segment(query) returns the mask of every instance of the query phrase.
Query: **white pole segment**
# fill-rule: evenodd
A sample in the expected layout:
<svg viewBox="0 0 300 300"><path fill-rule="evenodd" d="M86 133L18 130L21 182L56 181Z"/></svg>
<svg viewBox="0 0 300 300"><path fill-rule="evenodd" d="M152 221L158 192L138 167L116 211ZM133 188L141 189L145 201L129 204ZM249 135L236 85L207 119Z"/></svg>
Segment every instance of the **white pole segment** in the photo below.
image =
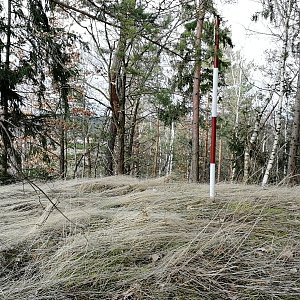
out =
<svg viewBox="0 0 300 300"><path fill-rule="evenodd" d="M216 158L216 141L217 119L217 103L218 81L218 77L219 59L218 55L219 49L219 31L220 19L217 15L215 22L215 51L214 58L213 79L213 83L212 106L212 123L211 138L210 161L210 198L214 199L215 195L215 184L216 178L215 180Z"/></svg>
<svg viewBox="0 0 300 300"><path fill-rule="evenodd" d="M212 109L211 111L212 115L212 119L215 119L217 116L217 102L218 82L218 68L214 68L213 71L213 86L212 105ZM215 189L216 179L215 171L216 167L215 162L215 149L211 149L211 150L214 154L213 153L214 158L211 158L210 169L210 198L214 199L215 195ZM212 136L215 136L216 132L212 132ZM215 140L215 137L212 138ZM214 125L211 126L214 127ZM216 130L216 128L213 129Z"/></svg>
<svg viewBox="0 0 300 300"><path fill-rule="evenodd" d="M218 72L219 72L218 68L214 68L213 71L213 87L212 104L212 117L217 117L217 101L218 83Z"/></svg>
<svg viewBox="0 0 300 300"><path fill-rule="evenodd" d="M215 163L211 163L210 166L210 198L214 198L215 196L215 177L216 179L215 173L216 167Z"/></svg>

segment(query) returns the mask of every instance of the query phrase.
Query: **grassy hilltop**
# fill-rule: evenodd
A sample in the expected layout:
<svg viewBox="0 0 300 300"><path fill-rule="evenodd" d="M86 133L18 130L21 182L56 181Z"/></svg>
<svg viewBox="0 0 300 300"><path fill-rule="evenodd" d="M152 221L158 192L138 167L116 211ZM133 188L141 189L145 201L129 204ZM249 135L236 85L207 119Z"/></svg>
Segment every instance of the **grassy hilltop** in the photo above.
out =
<svg viewBox="0 0 300 300"><path fill-rule="evenodd" d="M28 185L19 184L0 187L0 299L7 300L30 299L70 300L105 299L117 300L152 299L226 299L230 300L257 299L300 299L300 187L273 187L265 189L255 186L221 184L217 186L218 195L213 203L208 196L208 186L178 182L165 178L141 181L127 177L113 177L100 179L60 181L38 185L45 193ZM57 205L59 210L53 209L50 200Z"/></svg>

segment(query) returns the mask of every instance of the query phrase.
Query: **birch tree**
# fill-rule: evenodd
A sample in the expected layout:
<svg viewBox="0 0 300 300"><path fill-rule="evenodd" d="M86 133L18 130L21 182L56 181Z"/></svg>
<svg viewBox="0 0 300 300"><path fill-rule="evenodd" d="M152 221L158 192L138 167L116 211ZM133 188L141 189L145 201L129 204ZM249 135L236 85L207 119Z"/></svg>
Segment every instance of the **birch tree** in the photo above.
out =
<svg viewBox="0 0 300 300"><path fill-rule="evenodd" d="M287 174L289 178L289 182L292 183L299 183L300 179L299 176L299 170L297 162L298 162L297 156L299 152L300 138L300 52L300 48L298 44L298 77L296 91L294 110L294 115L292 128L290 148L289 152L288 169Z"/></svg>
<svg viewBox="0 0 300 300"><path fill-rule="evenodd" d="M235 92L236 102L235 116L234 127L234 137L237 142L238 138L238 134L239 135L238 131L240 120L240 107L241 99L242 79L242 61L241 57L238 57L238 61L236 62L240 65L239 66L238 74L234 74L234 70L231 66L231 74L233 82ZM232 169L231 182L234 182L236 178L237 174L237 155L238 155L237 151L233 151L232 158L233 162ZM233 64L233 56L231 56L231 61Z"/></svg>
<svg viewBox="0 0 300 300"><path fill-rule="evenodd" d="M283 103L285 96L285 82L287 62L288 57L289 53L289 43L290 39L291 27L291 18L294 11L295 5L295 0L290 0L286 1L274 0L274 7L271 2L266 4L270 14L272 21L274 17L274 20L282 30L281 41L282 45L280 57L280 83L277 108L275 122L275 130L274 139L271 151L267 165L264 174L262 181L262 186L265 186L268 182L270 173L275 161L276 155L278 149L279 139L281 131L282 123L282 113Z"/></svg>

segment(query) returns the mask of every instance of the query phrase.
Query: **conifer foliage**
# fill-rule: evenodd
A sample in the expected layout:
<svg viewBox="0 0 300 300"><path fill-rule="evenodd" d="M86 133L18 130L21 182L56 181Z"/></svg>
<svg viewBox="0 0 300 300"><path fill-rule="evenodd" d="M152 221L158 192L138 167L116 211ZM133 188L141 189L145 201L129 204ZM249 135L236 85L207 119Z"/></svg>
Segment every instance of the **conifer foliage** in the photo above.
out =
<svg viewBox="0 0 300 300"><path fill-rule="evenodd" d="M211 102L214 47L214 17L220 14L213 0L185 1L90 0L86 1L36 0L5 0L0 8L0 183L6 183L25 178L59 178L94 177L126 174L139 177L153 177L173 174L193 182L207 182L209 174L210 108ZM217 152L217 181L270 184L284 182L299 183L299 143L299 3L294 0L263 0L252 21L269 23L280 47L269 51L267 59L273 62L260 69L235 51L225 19L221 15L219 61L219 106ZM253 69L262 74L263 88L253 82ZM232 5L237 1L223 1Z"/></svg>
<svg viewBox="0 0 300 300"><path fill-rule="evenodd" d="M1 65L0 78L1 100L1 141L3 146L1 153L1 181L5 182L26 176L24 157L27 153L22 153L22 149L34 139L36 148L42 148L38 151L34 151L32 145L29 146L29 152L35 152L44 161L50 161L46 150L48 141L46 137L48 129L47 124L51 118L57 118L57 114L51 113L45 108L47 104L46 91L49 86L49 80L52 80L52 85L58 89L60 97L59 105L64 108L64 115L66 115L67 107L67 98L69 91L68 81L74 73L68 65L70 60L67 48L73 43L74 39L70 34L62 35L63 29L55 27L55 23L51 24L47 15L47 8L38 0L28 0L27 2L21 1L8 1L1 9L2 16L1 21Z"/></svg>

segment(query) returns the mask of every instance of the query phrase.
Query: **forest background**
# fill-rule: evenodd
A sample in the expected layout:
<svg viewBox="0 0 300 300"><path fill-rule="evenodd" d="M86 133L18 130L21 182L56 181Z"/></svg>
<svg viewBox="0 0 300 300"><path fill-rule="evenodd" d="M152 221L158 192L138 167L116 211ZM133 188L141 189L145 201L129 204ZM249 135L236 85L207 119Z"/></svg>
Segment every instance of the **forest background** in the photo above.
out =
<svg viewBox="0 0 300 300"><path fill-rule="evenodd" d="M126 174L143 178L162 176L172 174L192 182L207 182L209 174L210 130L210 114L212 83L212 64L214 52L214 17L220 13L215 3L207 0L191 1L155 1L129 0L111 1L7 0L0 5L0 46L1 138L0 179L2 183L28 178L64 178L95 177ZM295 0L260 0L260 9L251 16L253 24L263 22L268 28L267 36L273 40L273 47L265 52L265 63L259 65L248 61L234 46L225 19L220 25L220 74L217 161L217 181L265 184L299 183L299 128L300 116L299 3ZM259 86L256 78L261 78ZM223 5L232 1L224 1Z"/></svg>

